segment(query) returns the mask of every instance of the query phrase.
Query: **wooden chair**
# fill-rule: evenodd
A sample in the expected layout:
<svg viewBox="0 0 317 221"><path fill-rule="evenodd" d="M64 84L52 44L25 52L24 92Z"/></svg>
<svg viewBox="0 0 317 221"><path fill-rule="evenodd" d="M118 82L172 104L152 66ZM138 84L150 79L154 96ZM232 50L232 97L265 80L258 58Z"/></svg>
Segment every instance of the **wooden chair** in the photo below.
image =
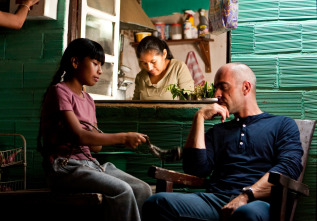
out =
<svg viewBox="0 0 317 221"><path fill-rule="evenodd" d="M278 173L270 173L269 180L274 186L272 187L271 198L272 200L270 213L273 221L278 220L283 221L287 220L292 221L293 219L297 203L297 199L302 195L307 196L309 195L309 190L308 186L302 183L308 155L315 127L316 121L314 120L303 120L295 119L300 132L300 137L304 153L302 159L303 170L297 181ZM177 172L154 166L150 166L148 173L149 176L157 179L156 192L173 192L173 184L184 186L189 186L195 188L204 188L207 180L206 179L182 173Z"/></svg>
<svg viewBox="0 0 317 221"><path fill-rule="evenodd" d="M13 220L51 221L62 220L105 220L106 205L102 193L61 193L53 192L49 189L43 188L41 189L31 189L11 191L4 192L0 192L0 207L4 217Z"/></svg>

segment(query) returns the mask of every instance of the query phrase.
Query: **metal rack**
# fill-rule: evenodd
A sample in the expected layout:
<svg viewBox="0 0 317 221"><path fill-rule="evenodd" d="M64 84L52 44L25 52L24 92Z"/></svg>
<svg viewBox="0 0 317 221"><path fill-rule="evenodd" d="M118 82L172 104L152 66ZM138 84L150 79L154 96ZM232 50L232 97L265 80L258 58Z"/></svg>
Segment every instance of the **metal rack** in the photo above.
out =
<svg viewBox="0 0 317 221"><path fill-rule="evenodd" d="M14 133L0 133L0 138L9 137L13 137L13 144L8 145L6 141L5 144L0 143L0 192L4 192L17 190L26 189L26 165L27 167L26 158L26 141L23 135ZM3 177L3 174L10 168L16 167L17 166L23 166L23 179L11 179L8 177ZM15 137L21 138L24 144L20 147L16 147L16 141Z"/></svg>

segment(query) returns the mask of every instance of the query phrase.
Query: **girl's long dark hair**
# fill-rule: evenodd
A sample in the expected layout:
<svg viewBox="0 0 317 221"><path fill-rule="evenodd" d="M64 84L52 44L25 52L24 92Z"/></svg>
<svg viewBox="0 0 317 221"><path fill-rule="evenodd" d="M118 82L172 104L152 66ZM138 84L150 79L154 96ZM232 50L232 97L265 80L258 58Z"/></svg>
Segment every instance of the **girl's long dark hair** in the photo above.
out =
<svg viewBox="0 0 317 221"><path fill-rule="evenodd" d="M80 61L87 57L98 60L103 66L105 59L104 50L100 44L96 42L86 38L79 38L74 40L67 46L67 47L61 59L59 67L57 71L53 77L52 81L50 84L50 86L54 85L60 82L62 74L63 74L65 70L64 82L72 79L74 70L71 59L75 57Z"/></svg>
<svg viewBox="0 0 317 221"><path fill-rule="evenodd" d="M163 50L165 49L167 50L167 54L166 58L169 59L173 59L173 56L166 42L154 36L148 36L144 38L143 38L139 44L137 48L137 57L140 58L141 54L149 51L154 50L161 55L163 55Z"/></svg>
<svg viewBox="0 0 317 221"><path fill-rule="evenodd" d="M41 106L41 110L42 110L46 95L50 87L57 84L57 83L61 82L61 76L65 73L64 77L64 81L70 81L74 76L74 70L73 65L71 60L75 57L78 61L82 61L86 57L90 57L91 59L95 59L99 61L103 65L105 61L105 55L102 46L98 43L89 39L85 38L78 38L69 43L69 44L64 52L60 62L59 67L56 72L52 79L52 80L44 94ZM41 139L42 138L41 129L41 121L37 141L38 145L37 150L41 152L43 151Z"/></svg>

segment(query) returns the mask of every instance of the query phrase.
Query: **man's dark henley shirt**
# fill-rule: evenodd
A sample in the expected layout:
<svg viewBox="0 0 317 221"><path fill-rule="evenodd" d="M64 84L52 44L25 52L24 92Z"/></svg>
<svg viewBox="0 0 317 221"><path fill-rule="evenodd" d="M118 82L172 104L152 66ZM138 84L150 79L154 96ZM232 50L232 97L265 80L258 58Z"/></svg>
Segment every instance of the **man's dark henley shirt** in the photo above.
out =
<svg viewBox="0 0 317 221"><path fill-rule="evenodd" d="M298 128L294 120L288 117L262 113L262 114L251 116L244 118L236 118L231 121L214 125L214 127L208 130L205 135L206 149L186 148L184 150L183 167L185 172L194 175L202 177L210 176L210 182L207 191L231 196L240 194L243 187L255 184L266 172L275 171L284 174L294 179L298 178L302 170L301 159L303 152L301 145Z"/></svg>

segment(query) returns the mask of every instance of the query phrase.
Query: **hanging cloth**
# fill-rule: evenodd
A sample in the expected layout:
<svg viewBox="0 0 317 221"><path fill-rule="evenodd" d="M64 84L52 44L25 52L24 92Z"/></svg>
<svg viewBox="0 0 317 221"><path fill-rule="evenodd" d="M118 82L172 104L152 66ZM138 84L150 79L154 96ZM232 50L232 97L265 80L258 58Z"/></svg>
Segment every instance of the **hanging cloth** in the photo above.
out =
<svg viewBox="0 0 317 221"><path fill-rule="evenodd" d="M185 62L188 67L194 81L194 85L204 85L205 81L205 77L201 69L198 64L195 54L193 51L189 51L187 55L186 62Z"/></svg>

